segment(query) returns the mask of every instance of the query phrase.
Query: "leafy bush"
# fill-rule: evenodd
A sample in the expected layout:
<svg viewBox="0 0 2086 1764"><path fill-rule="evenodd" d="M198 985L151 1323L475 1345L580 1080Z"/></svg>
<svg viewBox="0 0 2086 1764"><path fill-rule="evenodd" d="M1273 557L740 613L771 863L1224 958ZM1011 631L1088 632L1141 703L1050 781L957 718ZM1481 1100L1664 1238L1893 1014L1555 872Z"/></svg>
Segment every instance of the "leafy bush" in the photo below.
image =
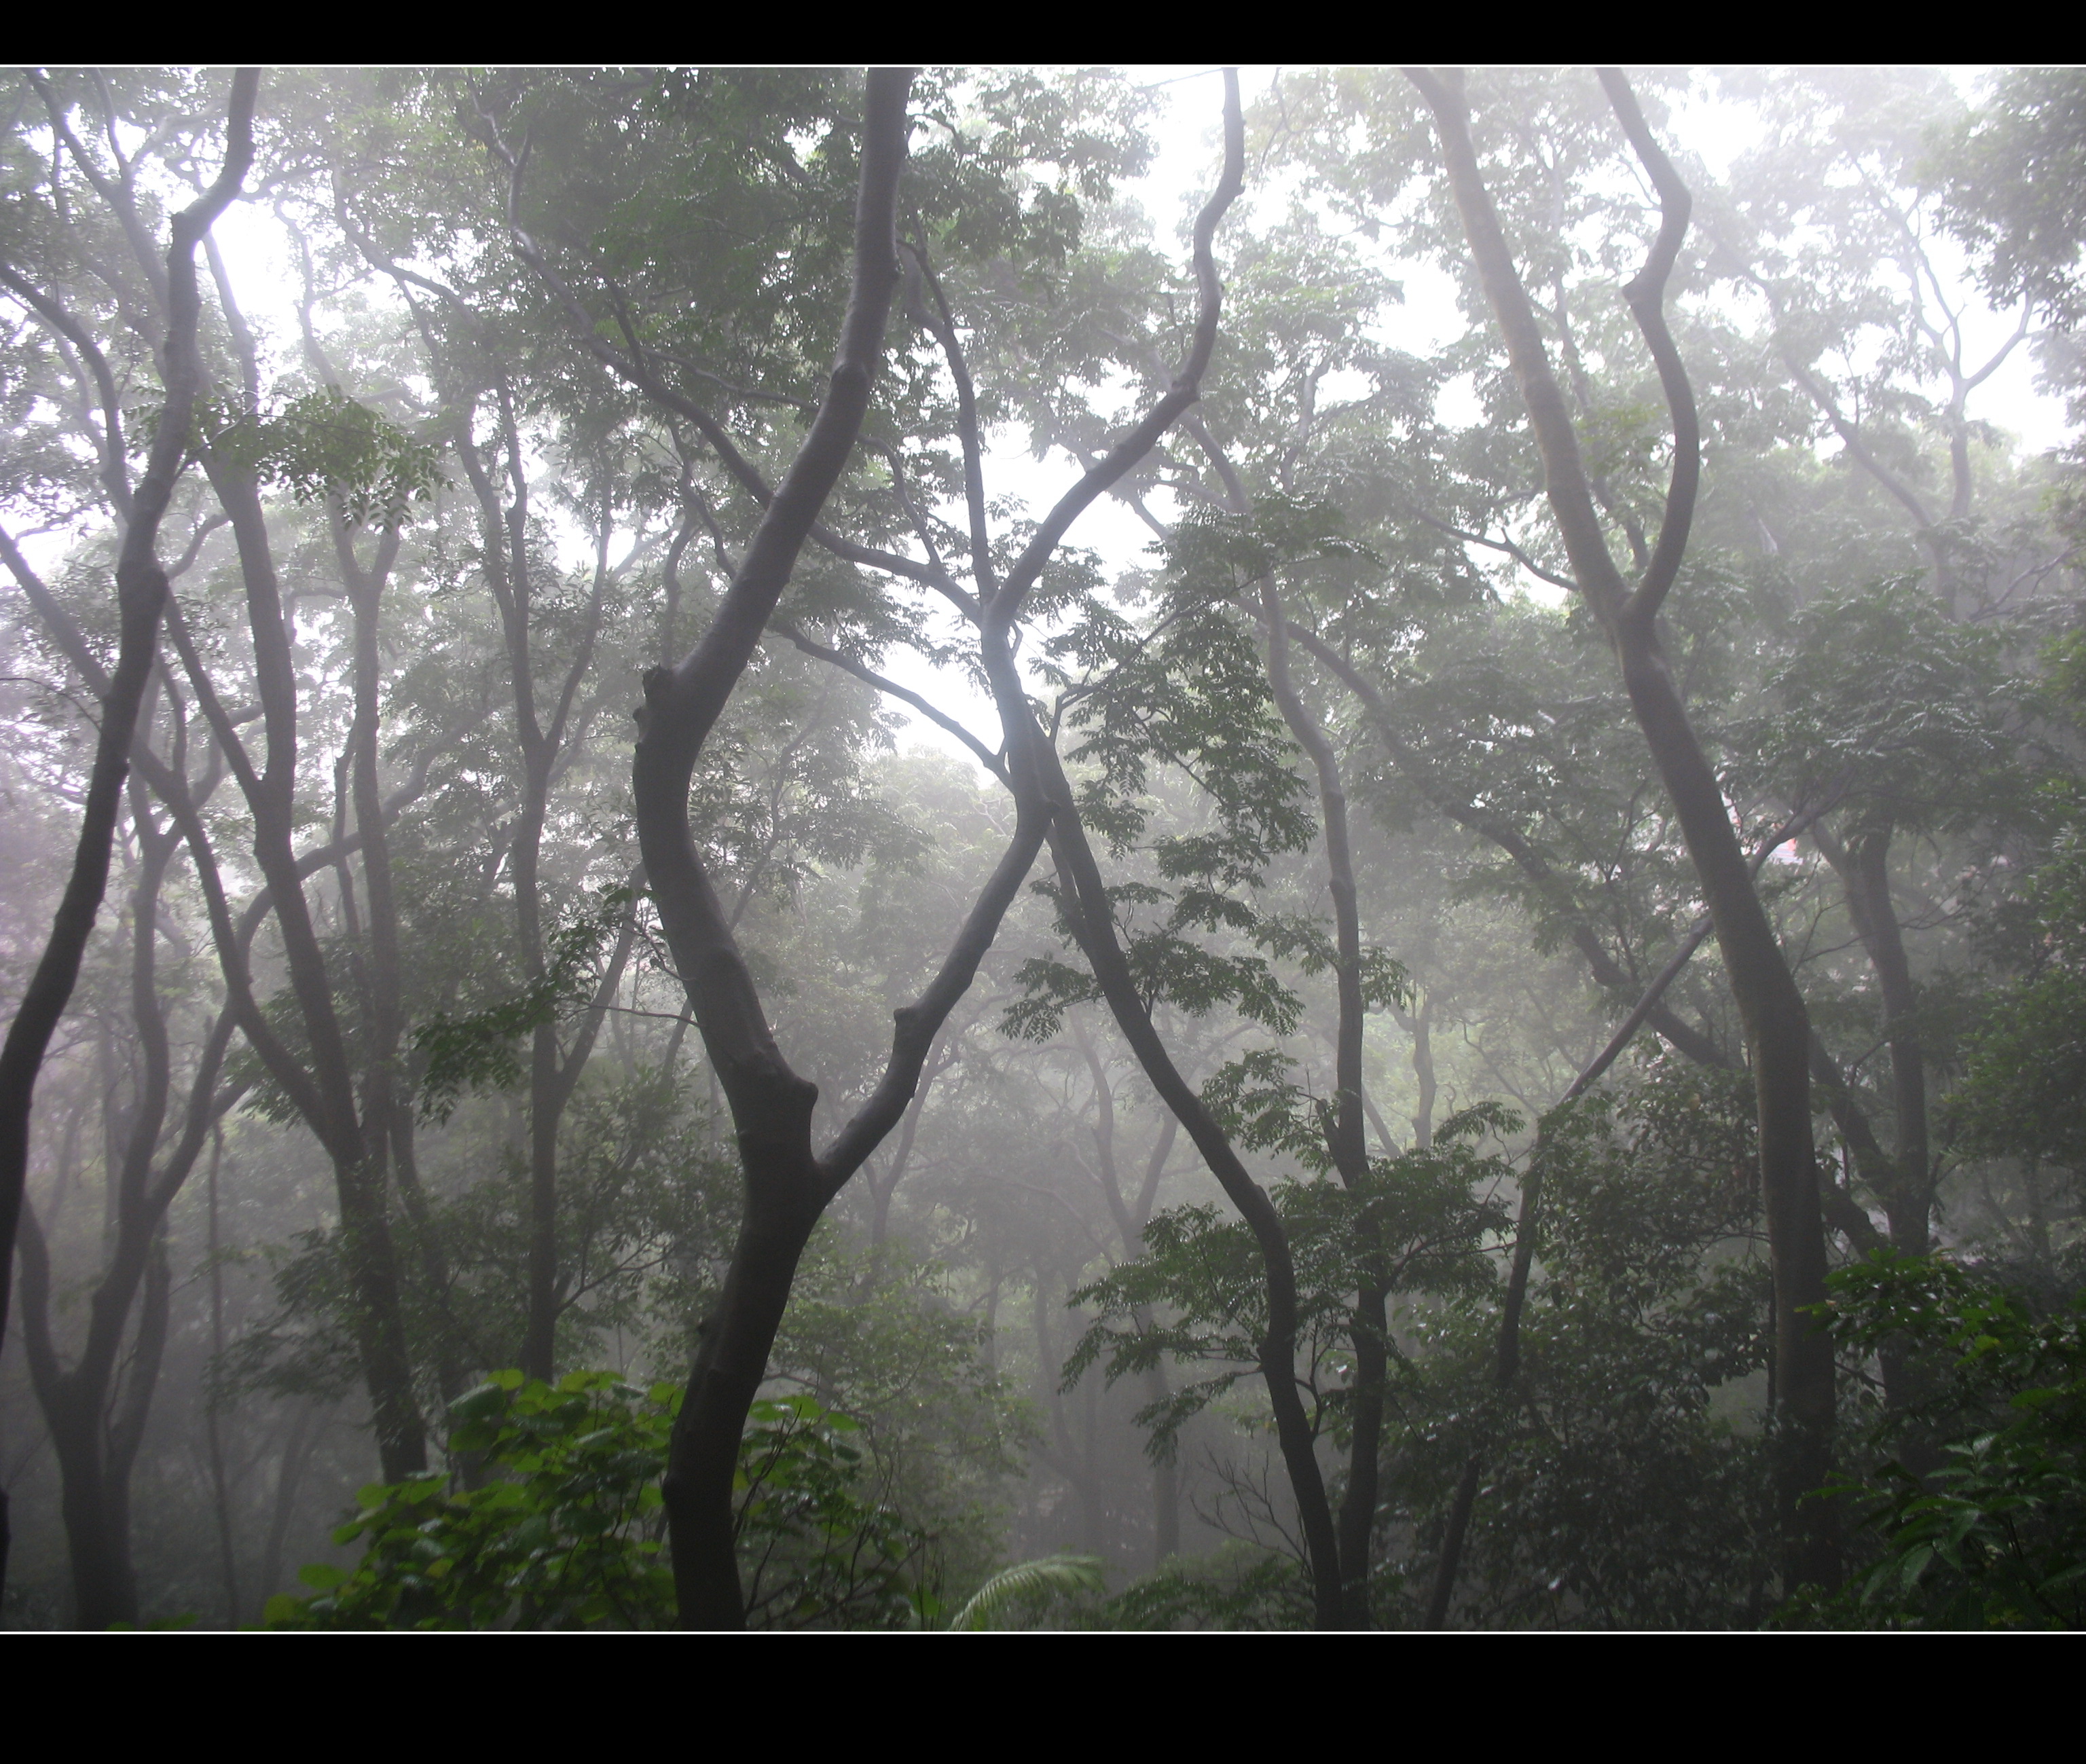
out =
<svg viewBox="0 0 2086 1764"><path fill-rule="evenodd" d="M1464 1466L1476 1452L1484 1473L1462 1556L1454 1619L1479 1626L1659 1628L1752 1627L1765 1614L1772 1560L1771 1441L1758 1413L1768 1344L1769 1272L1759 1252L1750 1090L1743 1081L1663 1062L1590 1094L1550 1121L1535 1271L1520 1328L1520 1375L1504 1394L1494 1383L1499 1318L1492 1292L1409 1316L1404 1341L1408 1371L1396 1389L1404 1425L1388 1440L1383 1486L1388 1538L1377 1596L1388 1622L1420 1623L1434 1579L1436 1548Z"/></svg>
<svg viewBox="0 0 2086 1764"><path fill-rule="evenodd" d="M315 1563L300 1575L313 1595L271 1599L264 1619L270 1629L507 1629L668 1627L675 1616L660 1486L681 1387L662 1383L641 1392L611 1371L574 1371L551 1386L502 1371L452 1405L452 1449L475 1456L496 1475L481 1487L454 1488L441 1475L364 1488L358 1513L334 1532L337 1543L365 1540L364 1557L352 1571ZM742 1572L749 1583L748 1622L757 1627L904 1627L931 1613L936 1605L927 1588L930 1538L860 1493L863 1456L850 1441L855 1422L802 1396L754 1404L735 1481Z"/></svg>
<svg viewBox="0 0 2086 1764"><path fill-rule="evenodd" d="M1895 1459L1867 1477L1839 1477L1823 1495L1854 1501L1880 1552L1837 1597L1792 1606L1789 1619L1903 1628L2076 1628L2086 1622L2086 1292L2053 1317L2037 1318L2020 1297L1940 1256L1917 1257L1882 1250L1831 1277L1830 1326L1843 1343L1868 1352L1896 1340L1953 1358L1940 1389L1910 1419L1941 1433L1947 1463L1924 1480Z"/></svg>

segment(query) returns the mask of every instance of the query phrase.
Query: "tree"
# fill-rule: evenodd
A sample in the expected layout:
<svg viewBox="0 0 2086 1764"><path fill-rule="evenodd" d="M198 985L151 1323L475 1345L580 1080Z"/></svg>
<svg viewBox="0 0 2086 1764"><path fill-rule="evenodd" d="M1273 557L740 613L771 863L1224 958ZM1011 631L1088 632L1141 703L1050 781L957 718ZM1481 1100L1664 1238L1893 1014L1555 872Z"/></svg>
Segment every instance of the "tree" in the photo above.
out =
<svg viewBox="0 0 2086 1764"><path fill-rule="evenodd" d="M1837 1578L1831 1526L1799 1505L1829 1464L1833 1401L1831 1353L1806 1309L1822 1302L1825 1257L1811 1127L1808 1016L1748 873L1715 775L1704 756L1663 655L1655 620L1682 563L1699 482L1699 441L1692 393L1662 313L1665 284L1687 227L1688 192L1649 131L1620 74L1603 76L1624 130L1658 190L1664 211L1660 236L1628 298L1660 372L1674 427L1674 472L1658 538L1634 589L1626 584L1609 551L1567 407L1550 369L1547 349L1487 193L1471 138L1460 80L1417 72L1413 76L1435 113L1452 185L1487 295L1503 334L1544 462L1547 492L1573 564L1574 586L1586 597L1615 648L1646 742L1681 822L1745 1022L1760 1113L1759 1165L1777 1272L1776 1331L1778 1396L1788 1434L1788 1462L1779 1481L1790 1581L1829 1583Z"/></svg>
<svg viewBox="0 0 2086 1764"><path fill-rule="evenodd" d="M122 220L143 276L161 298L165 318L159 344L167 398L156 420L145 472L134 487L129 482L114 384L99 347L74 326L66 338L99 372L95 376L105 426L102 438L111 493L127 518L125 546L116 570L121 637L117 661L103 692L100 736L72 873L39 967L0 1049L0 1332L3 1332L28 1157L30 1111L38 1071L72 990L106 884L110 850L141 708L151 671L168 584L155 555L159 529L186 456L190 419L201 387L194 336L198 310L194 259L197 241L237 192L252 158L251 126L258 72L245 70L234 78L224 166L211 188L174 219L163 273L149 249L129 165L121 163L113 180L87 173ZM62 331L68 330L68 316L11 270L5 286ZM4 1494L0 1494L0 1581L4 1579L9 1537ZM84 171L91 163L74 142L74 157ZM53 125L68 135L62 114L53 113Z"/></svg>

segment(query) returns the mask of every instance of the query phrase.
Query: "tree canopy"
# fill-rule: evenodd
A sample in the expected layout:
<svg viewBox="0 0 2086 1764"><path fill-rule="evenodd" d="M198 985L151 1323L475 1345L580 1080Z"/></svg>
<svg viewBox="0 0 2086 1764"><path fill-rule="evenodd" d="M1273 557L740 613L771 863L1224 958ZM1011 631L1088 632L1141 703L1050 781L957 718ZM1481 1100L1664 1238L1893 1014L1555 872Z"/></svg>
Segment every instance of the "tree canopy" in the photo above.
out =
<svg viewBox="0 0 2086 1764"><path fill-rule="evenodd" d="M2078 1322L2086 1299L2086 613L2081 236L2086 87L2071 69L1288 69L1279 73L949 68L21 69L0 142L1 899L0 1617L15 1628L2076 1627L2086 1528Z"/></svg>

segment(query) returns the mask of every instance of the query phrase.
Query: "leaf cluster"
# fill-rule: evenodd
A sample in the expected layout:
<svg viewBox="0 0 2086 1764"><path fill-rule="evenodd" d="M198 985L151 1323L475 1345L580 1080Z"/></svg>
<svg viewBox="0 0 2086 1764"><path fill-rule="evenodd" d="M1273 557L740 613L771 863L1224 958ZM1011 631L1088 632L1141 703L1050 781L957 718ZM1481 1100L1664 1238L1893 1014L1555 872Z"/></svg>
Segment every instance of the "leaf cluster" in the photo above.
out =
<svg viewBox="0 0 2086 1764"><path fill-rule="evenodd" d="M335 389L326 388L297 395L274 411L255 410L230 393L202 401L196 410L192 448L226 461L262 481L287 488L300 504L336 499L348 521L396 527L408 521L414 504L429 502L442 481L437 446L415 440L381 413ZM149 436L151 429L141 423L138 431Z"/></svg>
<svg viewBox="0 0 2086 1764"><path fill-rule="evenodd" d="M601 890L594 900L567 917L550 938L543 972L521 990L474 1012L438 1012L414 1028L410 1044L425 1064L419 1088L421 1117L432 1122L446 1121L464 1095L477 1090L509 1090L524 1077L520 1051L522 1038L584 1005L591 996L602 947L614 939L636 908L636 895L627 886Z"/></svg>
<svg viewBox="0 0 2086 1764"><path fill-rule="evenodd" d="M1946 1419L1945 1464L1924 1478L1896 1459L1867 1476L1837 1477L1821 1495L1850 1501L1879 1549L1875 1560L1837 1597L1799 1600L1786 1618L1892 1628L2075 1629L2086 1623L2086 1294L2052 1316L2038 1316L2020 1296L1941 1254L1918 1257L1884 1249L1833 1275L1825 1316L1837 1338L1865 1353L1910 1341L1946 1362L1943 1386L1926 1402L1928 1422Z"/></svg>
<svg viewBox="0 0 2086 1764"><path fill-rule="evenodd" d="M1494 1273L1484 1249L1508 1222L1496 1192L1510 1168L1503 1154L1480 1149L1485 1134L1511 1127L1506 1112L1484 1105L1445 1121L1433 1146L1372 1161L1367 1177L1351 1188L1324 1175L1277 1184L1270 1192L1291 1247L1297 1285L1301 1350L1297 1375L1323 1422L1343 1413L1352 1362L1354 1294L1363 1284L1381 1284L1390 1293L1469 1298L1490 1288ZM1158 1214L1144 1231L1143 1254L1075 1291L1069 1302L1097 1313L1063 1368L1066 1387L1103 1361L1109 1382L1171 1362L1189 1373L1186 1382L1138 1413L1155 1458L1170 1459L1182 1425L1260 1367L1260 1342L1266 1327L1266 1292L1261 1253L1248 1226L1215 1205L1194 1205ZM1322 1136L1311 1135L1322 1159Z"/></svg>
<svg viewBox="0 0 2086 1764"><path fill-rule="evenodd" d="M660 1484L682 1388L662 1382L641 1391L611 1371L573 1371L551 1386L508 1370L450 1405L450 1449L480 1463L491 1477L478 1486L454 1487L441 1475L364 1488L356 1513L333 1533L337 1544L364 1543L364 1556L352 1570L314 1563L300 1573L312 1594L271 1599L263 1620L270 1630L667 1628L675 1621ZM754 1403L734 1475L735 1538L751 1588L747 1621L756 1627L909 1627L933 1602L922 1578L930 1540L861 1491L864 1466L856 1422L804 1395Z"/></svg>

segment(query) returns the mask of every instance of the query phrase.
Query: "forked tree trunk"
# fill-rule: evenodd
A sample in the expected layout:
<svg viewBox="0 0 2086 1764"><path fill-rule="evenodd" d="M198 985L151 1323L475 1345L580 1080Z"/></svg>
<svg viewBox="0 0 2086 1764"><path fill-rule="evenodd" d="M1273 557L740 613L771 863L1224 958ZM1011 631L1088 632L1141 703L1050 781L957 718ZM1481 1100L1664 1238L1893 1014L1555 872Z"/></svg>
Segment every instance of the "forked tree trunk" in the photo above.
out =
<svg viewBox="0 0 2086 1764"><path fill-rule="evenodd" d="M145 471L124 512L128 522L115 572L120 626L117 658L104 701L96 752L74 861L46 945L0 1052L0 1338L4 1338L28 1161L33 1092L49 1042L70 998L107 884L111 850L135 729L155 658L168 581L155 556L159 529L187 454L194 403L202 377L195 345L199 300L194 254L198 241L237 193L252 158L252 118L259 73L242 68L232 80L224 164L206 193L172 218L166 271L167 325L160 368L166 395L155 430ZM11 1537L6 1492L0 1489L0 1585L4 1583Z"/></svg>
<svg viewBox="0 0 2086 1764"><path fill-rule="evenodd" d="M258 689L266 735L266 768L258 770L217 695L202 661L178 619L172 626L175 643L204 714L251 810L253 859L269 886L292 993L306 1032L309 1065L300 1063L260 1019L249 994L242 1001L241 1027L324 1147L334 1167L343 1269L351 1297L349 1325L371 1404L383 1476L394 1482L424 1472L426 1430L416 1396L396 1250L389 1222L386 1173L381 1146L372 1146L357 1104L355 1066L337 1010L332 976L302 888L304 869L294 851L299 710L295 663L266 520L254 474L235 462L209 455L204 465L232 526L246 597ZM245 993L241 977L228 972L228 987ZM371 1124L388 1132L389 1120Z"/></svg>
<svg viewBox="0 0 2086 1764"><path fill-rule="evenodd" d="M905 151L909 71L876 70L868 77L851 300L829 388L798 457L774 496L703 641L677 665L649 672L632 777L641 844L664 931L738 1131L745 1186L744 1212L722 1295L705 1325L671 1443L664 1487L681 1622L696 1628L738 1629L745 1622L734 1551L732 1483L743 1422L760 1386L804 1243L832 1192L811 1141L816 1088L790 1069L781 1052L698 856L689 819L689 785L700 750L760 639L811 525L845 466L864 417L897 273L895 199ZM909 1101L927 1048L922 1043L884 1132ZM841 1175L850 1175L883 1134L879 1131ZM911 1026L909 1011L900 1013L899 1040Z"/></svg>
<svg viewBox="0 0 2086 1764"><path fill-rule="evenodd" d="M1604 70L1601 77L1627 136L1659 192L1662 225L1645 269L1624 291L1658 368L1675 432L1673 475L1658 540L1637 588L1627 586L1607 548L1565 402L1550 368L1543 334L1485 189L1471 138L1460 75L1409 70L1434 113L1453 193L1544 464L1546 490L1577 583L1616 649L1632 705L1683 832L1714 928L1746 1032L1757 1100L1760 1171L1774 1276L1774 1341L1779 1444L1777 1480L1786 1585L1835 1583L1839 1558L1832 1503L1804 1501L1831 1469L1834 1367L1828 1337L1809 1309L1824 1302L1825 1249L1811 1116L1809 1018L1742 853L1718 781L1696 737L1662 648L1656 618L1684 556L1700 478L1699 428L1690 385L1662 316L1665 288L1687 227L1689 194L1651 135L1622 76Z"/></svg>
<svg viewBox="0 0 2086 1764"><path fill-rule="evenodd" d="M1170 393L1052 508L1002 582L984 543L974 543L973 563L979 581L980 653L1000 710L1017 813L1014 835L921 999L896 1011L891 1056L878 1086L822 1156L811 1149L815 1087L792 1071L775 1041L730 923L706 877L689 825L688 795L696 759L759 641L859 431L896 277L896 189L905 149L907 72L875 70L869 74L852 296L829 390L784 482L771 494L706 415L699 424L733 470L762 497L766 510L705 639L679 665L649 672L632 775L636 825L662 928L738 1131L747 1188L742 1226L718 1306L706 1325L673 1439L664 1486L682 1621L696 1626L739 1627L745 1615L733 1547L732 1479L741 1433L810 1231L833 1197L904 1116L937 1033L970 984L1058 814L1071 814L1069 792L1051 796L1032 756L1041 736L1013 665L1010 632L1024 601L1078 513L1136 466L1195 396L1214 342L1218 290L1208 236L1239 188L1244 155L1235 74L1227 72L1225 176L1197 226L1198 324L1189 366ZM695 411L636 358L611 362L653 397L686 415ZM821 533L827 548L909 573L922 566ZM974 533L983 526L974 422L964 436ZM568 297L533 240L513 224L517 251Z"/></svg>

